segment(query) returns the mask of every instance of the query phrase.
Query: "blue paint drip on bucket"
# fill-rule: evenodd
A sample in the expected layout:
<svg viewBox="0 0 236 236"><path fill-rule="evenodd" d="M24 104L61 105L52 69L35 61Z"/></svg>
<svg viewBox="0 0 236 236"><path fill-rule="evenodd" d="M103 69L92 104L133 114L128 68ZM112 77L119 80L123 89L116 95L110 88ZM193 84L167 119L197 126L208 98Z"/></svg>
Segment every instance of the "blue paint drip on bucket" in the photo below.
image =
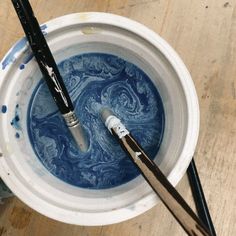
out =
<svg viewBox="0 0 236 236"><path fill-rule="evenodd" d="M7 106L6 105L2 105L1 111L3 112L1 113L6 113L7 111Z"/></svg>
<svg viewBox="0 0 236 236"><path fill-rule="evenodd" d="M3 60L2 63L2 70L3 70L10 64L15 62L17 54L18 53L26 46L27 42L27 41L26 37L24 37L14 45L10 51ZM33 54L30 49L23 53L26 54L24 58L22 63L21 63L20 67L21 71L23 69L22 64L26 64L33 58ZM48 34L47 33L46 30L48 25L44 24L40 26L40 27L44 35Z"/></svg>

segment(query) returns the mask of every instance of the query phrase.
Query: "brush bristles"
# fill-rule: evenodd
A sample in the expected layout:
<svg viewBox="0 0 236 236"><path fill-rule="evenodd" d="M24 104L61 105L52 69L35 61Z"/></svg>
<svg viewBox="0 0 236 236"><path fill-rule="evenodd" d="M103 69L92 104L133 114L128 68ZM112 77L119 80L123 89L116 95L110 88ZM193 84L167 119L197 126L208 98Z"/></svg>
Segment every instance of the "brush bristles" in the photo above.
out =
<svg viewBox="0 0 236 236"><path fill-rule="evenodd" d="M112 111L111 110L107 108L104 108L100 110L100 114L103 122L105 123L108 117L114 115Z"/></svg>

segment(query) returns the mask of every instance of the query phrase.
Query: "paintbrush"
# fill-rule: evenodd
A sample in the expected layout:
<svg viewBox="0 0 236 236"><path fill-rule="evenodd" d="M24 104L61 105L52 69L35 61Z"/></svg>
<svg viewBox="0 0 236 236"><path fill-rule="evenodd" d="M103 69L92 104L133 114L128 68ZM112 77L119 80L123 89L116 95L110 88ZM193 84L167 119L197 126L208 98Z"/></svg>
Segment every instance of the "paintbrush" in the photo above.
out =
<svg viewBox="0 0 236 236"><path fill-rule="evenodd" d="M209 230L212 236L216 236L216 232L211 217L207 204L202 187L200 179L198 173L195 163L193 158L187 170L187 173L191 188L192 193L196 207L199 218L200 218Z"/></svg>
<svg viewBox="0 0 236 236"><path fill-rule="evenodd" d="M121 122L109 109L105 108L100 111L102 119L106 126L119 142L121 146L128 155L133 162L138 168L143 176L152 188L169 210L175 218L181 225L188 235L195 236L207 236L211 235L208 230L202 222L192 210L181 196L168 180L155 163L151 160L140 146L131 135L124 125Z"/></svg>
<svg viewBox="0 0 236 236"><path fill-rule="evenodd" d="M59 110L64 118L65 122L81 151L85 152L88 148L88 144L86 135L83 128L76 115L74 111L73 105L66 88L55 61L50 50L45 38L41 30L38 22L34 14L31 6L28 0L12 0L13 5L15 9L24 31L35 57L41 71L48 87L50 91Z"/></svg>

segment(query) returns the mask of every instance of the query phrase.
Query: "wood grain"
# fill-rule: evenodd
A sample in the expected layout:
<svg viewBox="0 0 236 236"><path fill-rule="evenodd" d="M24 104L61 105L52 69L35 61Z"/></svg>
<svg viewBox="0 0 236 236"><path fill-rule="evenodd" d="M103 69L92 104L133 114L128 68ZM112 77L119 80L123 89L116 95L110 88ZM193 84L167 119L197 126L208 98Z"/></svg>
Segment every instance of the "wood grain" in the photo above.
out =
<svg viewBox="0 0 236 236"><path fill-rule="evenodd" d="M201 115L201 121L200 134L195 156L195 160L216 229L218 235L225 236L236 235L236 123L236 1L208 0L177 0L77 0L30 0L41 23L58 16L74 12L91 11L105 11L125 16L138 21L158 33L172 45L181 57L190 71L196 87L199 99ZM128 221L118 224L101 227L86 227L63 224L47 218L32 210L17 199L13 198L7 201L5 205L0 206L0 235L26 236L31 235L47 236L52 235L62 236L66 235L99 236L123 236L186 235L182 229L161 203L144 214ZM9 0L0 0L0 57L2 58L13 43L23 35L19 22ZM179 191L190 205L194 206L186 175L177 187ZM13 216L28 220L18 228L11 220Z"/></svg>

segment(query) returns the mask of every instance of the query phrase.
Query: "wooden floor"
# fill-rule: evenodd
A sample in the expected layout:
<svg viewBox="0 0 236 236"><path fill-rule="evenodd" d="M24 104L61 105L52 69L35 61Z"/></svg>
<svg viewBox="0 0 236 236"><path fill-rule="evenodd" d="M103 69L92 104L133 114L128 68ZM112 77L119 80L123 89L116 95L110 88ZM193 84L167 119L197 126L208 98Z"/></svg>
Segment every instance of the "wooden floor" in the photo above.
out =
<svg viewBox="0 0 236 236"><path fill-rule="evenodd" d="M99 11L115 13L138 21L152 29L168 41L179 54L189 69L195 84L200 102L201 120L200 134L195 156L195 160L198 167L204 190L218 235L225 236L236 236L236 1L206 0L100 0L30 0L41 23L58 16L74 12L89 11ZM92 236L96 235L101 236L152 236L157 235L164 236L169 235L173 236L186 235L181 228L162 204L158 205L144 214L123 223L100 227L88 227L76 226L60 223L41 215L28 207L15 197L7 201L5 205L0 206L0 235L26 236L47 236L51 235L64 236ZM9 0L0 0L0 59L4 55L13 43L23 35L21 28ZM193 208L193 202L186 175L179 184L178 189Z"/></svg>

